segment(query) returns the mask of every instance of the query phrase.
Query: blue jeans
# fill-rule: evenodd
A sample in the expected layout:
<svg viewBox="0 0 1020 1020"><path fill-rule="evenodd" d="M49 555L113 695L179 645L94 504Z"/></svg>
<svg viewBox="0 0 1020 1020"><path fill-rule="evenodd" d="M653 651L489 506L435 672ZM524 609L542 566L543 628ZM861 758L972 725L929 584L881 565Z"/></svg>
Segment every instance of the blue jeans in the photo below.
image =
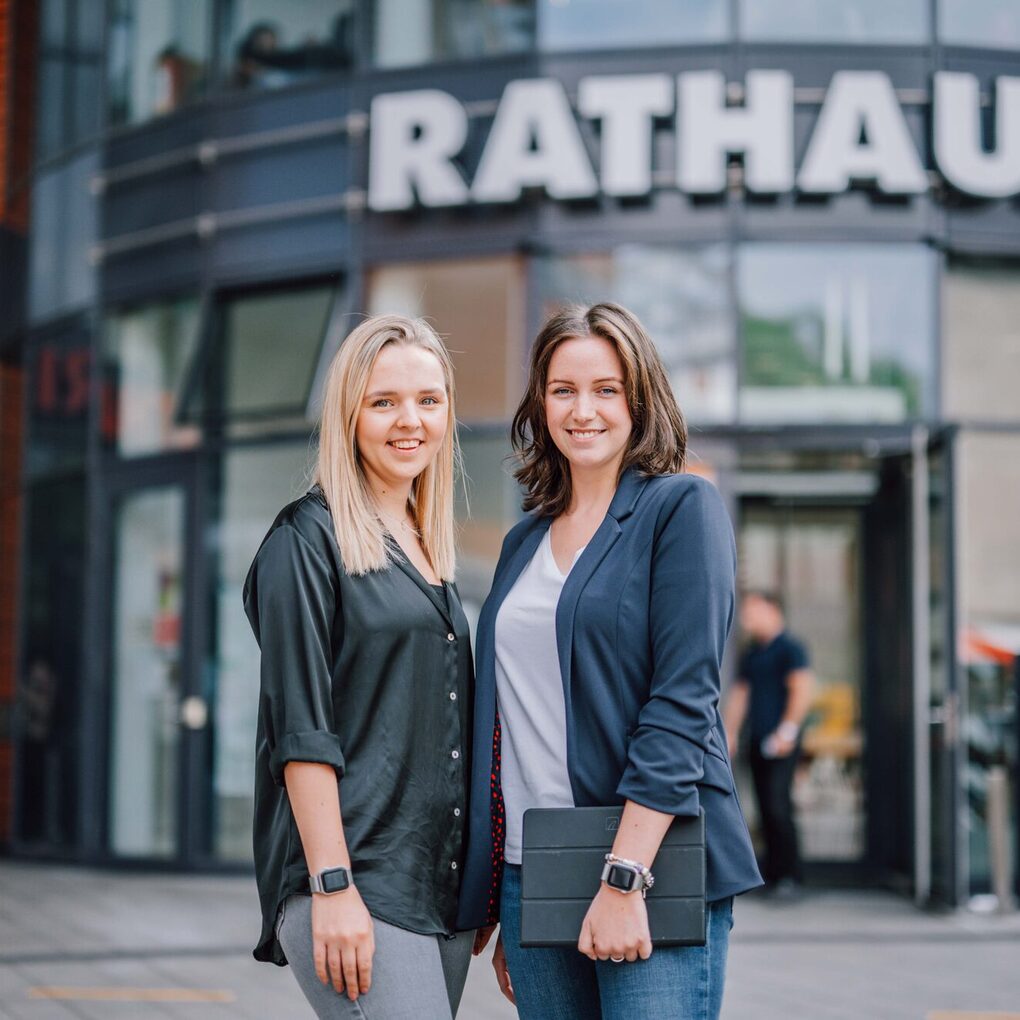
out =
<svg viewBox="0 0 1020 1020"><path fill-rule="evenodd" d="M520 866L506 865L503 881L500 920L507 962L521 1020L652 1020L718 1020L722 1002L729 934L732 924L732 897L709 903L705 946L656 947L649 959L630 962L592 961L573 948L520 948Z"/></svg>

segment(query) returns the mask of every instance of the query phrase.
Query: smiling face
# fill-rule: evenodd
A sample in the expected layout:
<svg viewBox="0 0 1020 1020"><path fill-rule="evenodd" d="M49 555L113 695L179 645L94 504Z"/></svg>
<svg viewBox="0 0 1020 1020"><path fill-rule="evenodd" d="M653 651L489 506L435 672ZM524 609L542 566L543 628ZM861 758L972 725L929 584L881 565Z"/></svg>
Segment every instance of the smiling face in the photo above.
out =
<svg viewBox="0 0 1020 1020"><path fill-rule="evenodd" d="M586 336L563 341L557 346L550 359L545 390L544 407L547 426L553 442L567 460L572 471L619 471L633 427L626 396L623 366L613 344L599 337Z"/></svg>
<svg viewBox="0 0 1020 1020"><path fill-rule="evenodd" d="M368 379L357 420L355 434L360 461L371 486L378 491L409 490L412 482L438 454L448 429L449 407L443 369L437 357L427 350L413 345L389 343L377 355Z"/></svg>

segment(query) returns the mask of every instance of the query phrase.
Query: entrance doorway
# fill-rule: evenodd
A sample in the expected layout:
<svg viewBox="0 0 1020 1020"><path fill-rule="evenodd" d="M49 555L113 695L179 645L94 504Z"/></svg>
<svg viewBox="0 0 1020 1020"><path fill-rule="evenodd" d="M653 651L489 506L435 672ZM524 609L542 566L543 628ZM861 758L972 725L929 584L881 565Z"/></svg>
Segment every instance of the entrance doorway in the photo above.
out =
<svg viewBox="0 0 1020 1020"><path fill-rule="evenodd" d="M740 535L741 588L774 591L783 601L789 630L806 645L817 684L814 702L804 738L801 764L795 777L793 796L804 862L836 862L858 864L866 857L865 792L863 761L865 743L862 707L863 645L859 595L862 575L861 509L847 506L814 507L754 498L742 505Z"/></svg>
<svg viewBox="0 0 1020 1020"><path fill-rule="evenodd" d="M196 781L200 757L197 753L207 721L206 705L199 691L195 623L195 553L197 548L195 461L190 455L137 465L110 480L107 501L109 547L105 558L109 573L105 659L108 705L108 755L106 773L106 850L111 856L181 863L192 861L202 808L203 784Z"/></svg>
<svg viewBox="0 0 1020 1020"><path fill-rule="evenodd" d="M740 588L775 591L785 605L788 627L806 645L817 681L815 699L804 731L802 760L795 777L793 797L806 873L811 880L840 883L880 882L927 896L932 890L932 800L945 794L938 772L932 775L929 699L933 696L928 650L935 622L928 596L936 579L931 572L933 534L927 499L928 453L913 451L909 436L879 451L742 451L737 480Z"/></svg>

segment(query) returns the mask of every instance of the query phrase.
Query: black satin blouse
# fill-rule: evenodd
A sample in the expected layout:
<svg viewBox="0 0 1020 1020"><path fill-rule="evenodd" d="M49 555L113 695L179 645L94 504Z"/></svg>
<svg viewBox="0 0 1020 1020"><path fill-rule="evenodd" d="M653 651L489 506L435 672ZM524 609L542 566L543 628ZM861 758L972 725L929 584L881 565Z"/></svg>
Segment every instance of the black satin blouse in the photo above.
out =
<svg viewBox="0 0 1020 1020"><path fill-rule="evenodd" d="M454 585L446 583L446 599L431 587L394 543L395 562L384 570L353 578L344 570L334 536L331 515L320 489L316 488L281 511L257 553L244 585L244 607L261 650L261 683L256 742L254 854L263 925L254 958L283 965L287 961L273 930L280 903L291 894L308 892L308 869L283 781L284 766L291 761L326 763L336 769L344 830L351 856L354 882L372 916L422 935L453 932L464 853L472 669L468 625Z"/></svg>

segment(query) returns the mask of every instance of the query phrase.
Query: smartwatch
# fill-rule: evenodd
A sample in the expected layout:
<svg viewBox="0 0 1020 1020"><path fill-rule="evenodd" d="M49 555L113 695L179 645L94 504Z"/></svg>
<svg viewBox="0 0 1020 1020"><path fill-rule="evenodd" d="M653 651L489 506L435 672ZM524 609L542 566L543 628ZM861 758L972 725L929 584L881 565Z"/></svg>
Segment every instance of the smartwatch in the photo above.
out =
<svg viewBox="0 0 1020 1020"><path fill-rule="evenodd" d="M605 857L605 864L600 878L609 887L624 893L631 893L640 890L643 897L654 884L654 878L650 870L639 862L619 858L609 852Z"/></svg>
<svg viewBox="0 0 1020 1020"><path fill-rule="evenodd" d="M350 869L342 867L336 867L323 870L317 874L309 874L309 885L312 893L331 894L341 892L351 887L353 883Z"/></svg>

